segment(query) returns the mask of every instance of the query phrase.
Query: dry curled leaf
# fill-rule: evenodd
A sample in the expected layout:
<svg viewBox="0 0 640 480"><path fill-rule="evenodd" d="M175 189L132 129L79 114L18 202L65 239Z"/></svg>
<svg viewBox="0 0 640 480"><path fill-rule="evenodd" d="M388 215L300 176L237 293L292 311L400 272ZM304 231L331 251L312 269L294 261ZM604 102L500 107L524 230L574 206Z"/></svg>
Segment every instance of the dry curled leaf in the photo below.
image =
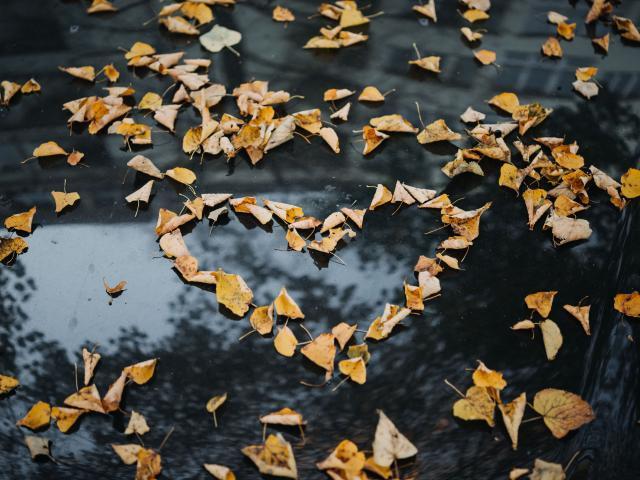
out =
<svg viewBox="0 0 640 480"><path fill-rule="evenodd" d="M549 37L544 43L541 48L544 55L550 57L561 58L563 55L563 51L559 41L554 37Z"/></svg>
<svg viewBox="0 0 640 480"><path fill-rule="evenodd" d="M512 448L517 451L519 428L521 424L526 404L526 393L523 392L511 402L505 404L499 403L498 407L502 415L504 424L512 442Z"/></svg>
<svg viewBox="0 0 640 480"><path fill-rule="evenodd" d="M587 335L590 335L590 325L589 320L590 306L580 306L564 305L563 308L575 318L579 321L584 330Z"/></svg>
<svg viewBox="0 0 640 480"><path fill-rule="evenodd" d="M203 466L207 472L211 474L215 478L218 480L236 480L236 476L230 468L222 465L216 464L204 464Z"/></svg>
<svg viewBox="0 0 640 480"><path fill-rule="evenodd" d="M263 445L251 445L243 448L241 452L245 455L254 463L261 473L281 477L296 479L298 477L296 464L291 445L279 433L274 435L270 434Z"/></svg>
<svg viewBox="0 0 640 480"><path fill-rule="evenodd" d="M272 19L279 22L291 22L295 20L295 16L290 9L280 6L275 6L272 12Z"/></svg>

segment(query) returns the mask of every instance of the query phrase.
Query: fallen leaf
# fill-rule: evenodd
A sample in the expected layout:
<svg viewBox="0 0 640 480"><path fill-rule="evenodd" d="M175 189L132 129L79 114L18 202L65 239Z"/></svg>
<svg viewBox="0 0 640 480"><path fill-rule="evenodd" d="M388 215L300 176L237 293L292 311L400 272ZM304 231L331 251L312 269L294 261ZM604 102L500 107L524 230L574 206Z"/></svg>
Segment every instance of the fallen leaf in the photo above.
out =
<svg viewBox="0 0 640 480"><path fill-rule="evenodd" d="M463 114L459 115L461 120L466 123L472 123L479 122L485 119L486 115L473 109L472 107L468 107Z"/></svg>
<svg viewBox="0 0 640 480"><path fill-rule="evenodd" d="M543 43L542 47L542 51L545 56L552 57L561 58L563 55L563 51L561 46L557 38L553 37L548 37L548 39Z"/></svg>
<svg viewBox="0 0 640 480"><path fill-rule="evenodd" d="M435 0L428 0L427 4L416 5L412 6L412 9L417 12L432 20L434 23L437 22L437 17L435 7Z"/></svg>
<svg viewBox="0 0 640 480"><path fill-rule="evenodd" d="M66 433L84 413L88 411L80 409L63 407L53 407L51 410L51 417L56 420L56 424L58 428L62 433Z"/></svg>
<svg viewBox="0 0 640 480"><path fill-rule="evenodd" d="M586 335L590 335L590 325L589 320L590 306L580 306L564 305L563 308L579 321L585 331Z"/></svg>
<svg viewBox="0 0 640 480"><path fill-rule="evenodd" d="M622 313L627 316L633 317L640 318L640 293L636 291L628 294L626 293L621 293L617 294L614 298L614 309Z"/></svg>
<svg viewBox="0 0 640 480"><path fill-rule="evenodd" d="M460 134L454 132L448 127L443 119L438 119L424 128L417 136L418 142L424 144L442 141L454 141L459 140L462 138Z"/></svg>
<svg viewBox="0 0 640 480"><path fill-rule="evenodd" d="M557 25L566 22L568 19L568 17L557 12L553 11L549 11L547 14L547 21L550 23Z"/></svg>
<svg viewBox="0 0 640 480"><path fill-rule="evenodd" d="M82 349L82 354L84 366L84 384L85 386L89 385L90 381L93 376L96 367L101 357L100 353L94 353L89 351L85 348Z"/></svg>
<svg viewBox="0 0 640 480"><path fill-rule="evenodd" d="M291 330L287 325L284 325L278 332L274 339L274 346L277 352L286 357L291 357L294 355L296 347L298 342L295 336Z"/></svg>
<svg viewBox="0 0 640 480"><path fill-rule="evenodd" d="M599 94L599 87L595 82L589 81L576 80L572 84L573 88L582 95L588 99L590 99L595 96Z"/></svg>
<svg viewBox="0 0 640 480"><path fill-rule="evenodd" d="M138 435L142 435L150 431L150 429L143 415L139 413L134 410L132 410L130 419L124 433L126 435L134 434Z"/></svg>
<svg viewBox="0 0 640 480"><path fill-rule="evenodd" d="M336 154L340 152L339 140L337 135L334 129L330 127L322 127L319 133L321 137L330 147Z"/></svg>
<svg viewBox="0 0 640 480"><path fill-rule="evenodd" d="M426 56L407 62L411 65L415 65L424 70L436 73L441 73L440 65L441 57L439 56Z"/></svg>
<svg viewBox="0 0 640 480"><path fill-rule="evenodd" d="M246 314L253 298L253 292L239 275L226 273L220 269L216 275L217 280L216 285L216 297L218 302L223 305L236 315L242 317Z"/></svg>
<svg viewBox="0 0 640 480"><path fill-rule="evenodd" d="M115 382L109 386L107 393L103 396L102 401L102 405L106 413L110 413L119 409L119 407L126 382L127 378L127 373L123 371Z"/></svg>
<svg viewBox="0 0 640 480"><path fill-rule="evenodd" d="M165 26L166 29L173 33L178 33L188 35L199 35L200 31L185 19L185 18L177 16L167 16L159 19L159 23ZM203 46L208 49L208 48L203 42Z"/></svg>
<svg viewBox="0 0 640 480"><path fill-rule="evenodd" d="M464 37L465 37L468 42L474 42L479 40L483 38L483 33L480 31L473 31L468 27L461 27L460 31Z"/></svg>
<svg viewBox="0 0 640 480"><path fill-rule="evenodd" d="M274 435L270 434L263 445L251 445L243 448L242 453L248 457L257 467L261 473L276 476L288 478L297 479L297 468L291 445L283 437L278 433Z"/></svg>
<svg viewBox="0 0 640 480"><path fill-rule="evenodd" d="M476 21L480 21L488 19L489 15L485 11L477 9L470 9L466 11L462 15L469 23L475 23Z"/></svg>
<svg viewBox="0 0 640 480"><path fill-rule="evenodd" d="M106 413L102 405L102 402L97 388L94 384L83 388L65 398L64 403L69 406L81 409L102 413Z"/></svg>
<svg viewBox="0 0 640 480"><path fill-rule="evenodd" d="M32 233L32 224L34 216L36 212L36 208L35 206L28 210L28 211L12 215L8 217L4 220L4 224L5 228L9 230L11 229L28 233Z"/></svg>
<svg viewBox="0 0 640 480"><path fill-rule="evenodd" d="M305 316L298 305L288 293L285 287L282 287L278 295L274 301L275 310L277 315L287 317L290 319L301 319L305 318Z"/></svg>
<svg viewBox="0 0 640 480"><path fill-rule="evenodd" d="M232 47L238 44L242 39L242 35L240 32L218 25L214 25L214 27L207 33L199 37L200 42L205 49L211 52L215 53L219 52L226 47L235 52L235 51Z"/></svg>
<svg viewBox="0 0 640 480"><path fill-rule="evenodd" d="M236 480L235 474L227 467L222 465L214 464L203 464L205 470L218 480Z"/></svg>
<svg viewBox="0 0 640 480"><path fill-rule="evenodd" d="M474 56L478 61L484 65L489 65L495 63L496 59L496 52L490 50L483 49L474 51Z"/></svg>
<svg viewBox="0 0 640 480"><path fill-rule="evenodd" d="M0 395L5 395L11 392L18 387L20 383L18 379L10 376L0 375Z"/></svg>
<svg viewBox="0 0 640 480"><path fill-rule="evenodd" d="M139 385L147 383L153 376L157 362L156 358L144 361L125 367L123 371L133 382Z"/></svg>
<svg viewBox="0 0 640 480"><path fill-rule="evenodd" d="M540 459L535 459L534 468L529 477L530 480L565 480L566 476L564 471L562 465L544 461Z"/></svg>
<svg viewBox="0 0 640 480"><path fill-rule="evenodd" d="M607 54L608 52L610 40L610 34L608 33L603 36L604 37L592 38L592 43L598 47Z"/></svg>
<svg viewBox="0 0 640 480"><path fill-rule="evenodd" d="M388 138L388 135L385 134L372 127L367 125L363 127L362 135L365 145L363 151L363 155L367 155L377 148L382 142Z"/></svg>
<svg viewBox="0 0 640 480"><path fill-rule="evenodd" d="M106 293L110 295L111 296L116 296L125 290L127 282L123 280L123 281L118 282L114 287L109 287L109 286L105 280L103 280L103 283Z"/></svg>
<svg viewBox="0 0 640 480"><path fill-rule="evenodd" d="M190 185L196 181L196 176L194 172L186 168L182 167L176 167L165 172L165 175L180 183L187 185Z"/></svg>
<svg viewBox="0 0 640 480"><path fill-rule="evenodd" d="M333 479L365 479L367 478L362 471L365 466L366 458L364 452L359 452L357 445L348 440L343 440L338 445L325 460L316 464L317 468L325 471Z"/></svg>
<svg viewBox="0 0 640 480"><path fill-rule="evenodd" d="M640 170L633 168L629 168L627 172L621 176L621 190L621 194L627 198L636 198L640 196Z"/></svg>
<svg viewBox="0 0 640 480"><path fill-rule="evenodd" d="M335 338L338 343L340 350L343 350L346 345L350 340L355 332L357 328L357 324L352 325L342 322L333 327L331 331Z"/></svg>
<svg viewBox="0 0 640 480"><path fill-rule="evenodd" d="M395 327L398 324L412 312L409 308L402 308L396 305L386 303L382 316L376 318L370 325L367 331L365 338L369 338L377 340L381 340L387 338ZM424 289L422 294L425 295Z"/></svg>
<svg viewBox="0 0 640 480"><path fill-rule="evenodd" d="M564 437L571 431L579 428L583 425L590 422L596 418L590 405L577 395L566 391L551 388L547 388L540 391L535 395L533 403L533 409L542 416L546 425L555 437L559 439Z"/></svg>
<svg viewBox="0 0 640 480"><path fill-rule="evenodd" d="M54 200L55 204L55 212L60 213L64 208L72 206L80 199L80 195L76 192L72 192L68 193L66 192L52 191L51 194Z"/></svg>
<svg viewBox="0 0 640 480"><path fill-rule="evenodd" d="M364 384L366 381L366 368L365 361L360 357L355 358L351 358L346 360L341 360L338 365L341 373L349 378L356 383L360 384Z"/></svg>
<svg viewBox="0 0 640 480"><path fill-rule="evenodd" d="M555 291L544 291L527 295L524 300L528 308L537 311L543 318L547 318L551 310L553 302L554 297L559 292Z"/></svg>
<svg viewBox="0 0 640 480"><path fill-rule="evenodd" d="M47 402L39 401L33 405L26 415L17 422L16 425L26 427L32 430L36 430L49 425L51 416L51 407Z"/></svg>
<svg viewBox="0 0 640 480"><path fill-rule="evenodd" d="M291 22L295 20L295 16L293 14L290 9L281 6L277 6L273 9L272 16L273 20L280 22Z"/></svg>
<svg viewBox="0 0 640 480"><path fill-rule="evenodd" d="M481 420L486 421L489 426L493 427L495 424L494 418L495 406L495 401L485 387L471 386L466 393L465 398L457 400L454 404L453 409L453 415L464 420Z"/></svg>
<svg viewBox="0 0 640 480"><path fill-rule="evenodd" d="M161 464L161 456L156 452L150 449L143 448L138 452L137 457L136 480L156 480L160 474L162 469Z"/></svg>
<svg viewBox="0 0 640 480"><path fill-rule="evenodd" d="M260 423L267 425L301 426L303 426L307 423L304 419L302 414L292 409L286 407L279 410L259 417Z"/></svg>
<svg viewBox="0 0 640 480"><path fill-rule="evenodd" d="M518 442L518 433L526 405L526 393L522 393L511 402L506 404L499 403L498 407L501 413L507 431L512 442L512 446L513 450L517 450Z"/></svg>
<svg viewBox="0 0 640 480"><path fill-rule="evenodd" d="M217 416L216 411L226 402L227 398L227 394L226 392L222 394L214 396L208 400L206 406L206 410L213 415L214 423L216 429L218 425L217 422Z"/></svg>
<svg viewBox="0 0 640 480"><path fill-rule="evenodd" d="M84 66L82 67L57 67L62 71L69 74L74 77L89 81L90 82L94 82L96 74L93 66Z"/></svg>
<svg viewBox="0 0 640 480"><path fill-rule="evenodd" d="M539 323L542 333L545 350L548 360L554 360L563 342L563 338L560 330L556 323L549 319L547 319Z"/></svg>
<svg viewBox="0 0 640 480"><path fill-rule="evenodd" d="M497 390L501 390L505 388L507 384L503 377L502 373L490 369L482 362L478 360L478 366L472 375L473 382L476 386L481 387L493 388Z"/></svg>
<svg viewBox="0 0 640 480"><path fill-rule="evenodd" d="M385 98L383 94L379 90L379 89L374 86L366 86L362 91L358 98L359 101L378 102L384 102Z"/></svg>
<svg viewBox="0 0 640 480"><path fill-rule="evenodd" d="M396 461L406 459L417 455L417 448L402 434L385 414L382 410L378 410L379 420L376 429L373 445L373 456L375 463L383 467L388 467Z"/></svg>
<svg viewBox="0 0 640 480"><path fill-rule="evenodd" d="M300 353L311 361L331 374L334 369L334 364L336 352L336 348L334 342L335 338L333 333L324 333L319 335L312 341L301 348Z"/></svg>
<svg viewBox="0 0 640 480"><path fill-rule="evenodd" d="M151 160L141 155L137 155L127 162L127 166L135 170L158 179L162 179L164 175L153 163Z"/></svg>
<svg viewBox="0 0 640 480"><path fill-rule="evenodd" d="M24 438L32 459L35 459L40 456L45 456L51 458L50 448L51 442L49 439L35 436L28 435L24 437Z"/></svg>
<svg viewBox="0 0 640 480"><path fill-rule="evenodd" d="M271 333L273 328L274 321L273 316L273 304L269 304L271 305L256 307L252 313L249 320L252 328L262 335L266 335Z"/></svg>

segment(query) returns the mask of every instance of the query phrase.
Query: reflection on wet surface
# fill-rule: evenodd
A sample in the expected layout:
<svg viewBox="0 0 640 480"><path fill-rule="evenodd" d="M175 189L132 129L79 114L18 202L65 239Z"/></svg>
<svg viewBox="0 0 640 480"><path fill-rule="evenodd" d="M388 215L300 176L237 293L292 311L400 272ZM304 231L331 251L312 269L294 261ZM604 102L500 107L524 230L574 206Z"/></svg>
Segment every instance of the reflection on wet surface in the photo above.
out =
<svg viewBox="0 0 640 480"><path fill-rule="evenodd" d="M41 95L22 98L0 113L0 217L37 205L37 227L28 240L31 248L10 267L0 267L0 372L18 375L24 387L0 404L0 475L4 478L133 478L133 469L122 465L107 445L125 442L126 416L87 416L67 435L48 429L59 464L31 462L14 423L36 399L58 403L75 388L74 369L82 347L98 344L103 357L95 378L102 393L125 365L154 356L161 360L151 384L127 390L124 407L143 412L151 427L144 444L157 447L172 426L176 429L162 452L165 478L206 478L201 463L225 463L241 478L260 478L238 449L262 438L257 415L286 406L303 411L309 422L306 447L294 450L303 479L324 477L312 466L345 437L369 449L378 408L382 408L420 449L416 461L406 469L422 478L505 478L511 466L529 466L536 456L565 464L579 451L569 471L571 478L633 478L640 466L629 446L638 445L638 348L626 338L637 335L637 326L612 314L612 294L638 288L638 202L619 214L601 191L593 193L594 204L585 214L594 232L588 242L554 249L547 231L528 231L523 201L497 185L499 165L484 160L486 178L462 176L450 181L438 170L456 151L452 146L423 148L410 136L396 136L365 159L355 131L372 116L399 112L417 124L416 100L427 122L441 117L461 132L458 116L469 104L486 113L488 123L505 119L483 103L498 91L511 90L556 110L534 133L577 140L586 159L615 177L638 162L638 49L615 40L607 57L595 56L581 21L589 6L536 2L495 2L482 46L497 51L500 68L478 67L457 33L463 24L453 3L439 6L437 26L419 20L404 3L373 1L370 12L385 11L369 28L369 43L330 53L304 51L300 47L324 22L305 19L314 12L314 2L288 2L299 20L286 27L270 21L271 2L250 1L215 12L219 23L243 32L240 61L227 51L213 57L212 79L230 86L255 78L304 97L289 104L289 112L321 106L321 91L332 86L358 89L367 84L395 92L380 106L355 105L349 122L338 127L344 152L337 157L317 138L309 145L299 139L272 152L255 168L243 158L188 160L174 137L154 131L154 148L140 150L161 168L188 166L198 173L198 192L227 192L292 203L321 218L342 206L367 206L376 183L392 186L396 179L446 192L467 210L494 201L482 221L481 234L459 272L442 273L443 296L429 303L424 316L413 316L387 341L373 345L367 384L318 389L301 386L299 380L320 383L323 372L299 356L291 360L276 355L270 341L255 334L237 342L248 329L248 320L231 319L218 307L213 290L185 284L160 255L153 229L158 207L180 210L175 184L160 182L150 205L136 216L122 199L146 180L124 172L131 155L116 137L67 131L61 103L99 91L104 85L91 86L58 73L56 65L115 63L139 94L166 89L168 80L125 70L120 50L138 40L152 43L161 53L183 48L195 57L202 54L199 44L141 24L154 14L147 2L132 2L118 14L87 18L79 2L53 0L25 13L22 2L6 2L0 45L4 77L37 79L44 87ZM284 284L306 313L306 327L315 335L342 321L357 322L362 329L390 302L402 302L402 281L412 279L412 268L419 254L430 254L447 232L423 233L440 226L438 212L388 207L366 217L364 231L338 251L341 262L287 251L281 225L263 228L251 219L231 213L229 222L212 229L204 222L185 235L185 241L203 267L241 274L255 293L255 304L267 304ZM513 452L504 429L456 421L449 412L456 395L442 383L446 377L463 389L476 359L504 372L510 384L504 394L509 400L525 389L530 396L545 386L580 392L595 408L597 420L561 441L554 440L540 421L523 424L519 451ZM566 341L556 361L546 362L542 344L507 328L525 315L524 294L544 289L559 290L554 311ZM537 49L552 30L543 15L550 7L578 21L578 37L565 47L565 58L555 63L541 57ZM69 167L62 159L19 164L37 144L55 138L86 153L88 167ZM601 94L587 103L570 90L574 69L588 64L600 67ZM588 295L592 303L592 338L557 307ZM443 73L438 77L407 68L414 41L424 53L443 55ZM65 179L83 197L76 208L56 217L49 192L61 189ZM214 429L204 405L213 394L229 391L229 400L219 413L220 428ZM101 283L104 276L111 284L126 278L127 290L110 305ZM177 121L178 137L199 120L193 111L185 110ZM638 20L640 5L629 2L619 7L619 14ZM215 109L236 111L230 98ZM41 34L32 36L24 25L36 25Z"/></svg>

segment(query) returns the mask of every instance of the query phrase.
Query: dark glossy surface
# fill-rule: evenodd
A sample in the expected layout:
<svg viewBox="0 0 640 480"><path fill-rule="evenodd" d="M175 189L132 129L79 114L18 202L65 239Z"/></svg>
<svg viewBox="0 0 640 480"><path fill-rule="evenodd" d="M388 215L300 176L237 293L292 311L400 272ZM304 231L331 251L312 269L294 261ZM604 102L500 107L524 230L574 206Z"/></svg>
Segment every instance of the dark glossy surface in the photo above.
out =
<svg viewBox="0 0 640 480"><path fill-rule="evenodd" d="M154 148L140 150L160 167L187 166L198 173L198 191L251 195L302 205L307 213L322 218L343 205L367 206L373 191L365 186L400 181L448 192L466 210L494 201L482 220L481 235L464 262L464 271L442 273L443 294L386 341L373 346L367 384L316 389L300 386L300 379L319 384L323 374L299 356L289 360L276 354L270 340L253 335L238 343L249 324L220 313L213 291L184 284L160 255L153 230L158 207L180 210L181 199L168 181L159 183L149 208L135 215L122 199L146 179L123 175L132 153L123 149L120 137L78 132L69 137L62 102L99 92L105 84L90 85L60 73L56 65L115 64L122 73L119 85L133 84L139 98L146 91L164 92L170 80L126 70L121 48L145 40L162 53L186 49L190 58L207 54L194 42L141 23L152 17L156 2L119 1L120 13L87 17L84 2L51 0L27 7L21 0L4 1L0 27L0 77L22 82L33 76L43 85L42 94L25 96L0 111L0 217L38 205L37 227L28 240L31 248L10 267L0 266L0 373L18 375L24 387L0 404L0 478L133 478L135 468L122 465L108 444L132 441L123 435L126 417L85 416L67 436L52 426L42 434L52 439L59 464L31 462L15 423L37 399L59 404L75 388L74 369L81 347L98 344L103 357L95 379L102 393L124 365L151 357L161 359L152 383L127 389L124 409L142 411L151 427L144 444L157 447L170 428L176 429L163 450L163 478L207 478L201 463L227 463L241 479L260 478L239 448L262 439L257 416L288 405L308 417L307 444L294 450L302 479L323 478L313 465L346 437L369 449L380 407L420 449L416 461L404 470L426 479L500 479L514 466L530 466L536 457L565 464L579 451L569 470L570 478L638 478L638 347L627 336L638 336L637 325L612 311L612 295L640 287L638 247L640 240L637 200L620 214L602 193L592 189L593 207L584 213L595 231L588 242L555 249L548 232L528 231L523 201L497 185L498 163L484 159L485 178L463 175L451 181L438 170L456 151L452 145L424 148L411 136L396 135L371 156L363 159L356 131L372 116L398 112L418 124L414 101L420 102L425 122L444 117L454 130L463 131L458 116L469 104L488 114L487 122L504 120L483 102L500 91L516 91L523 102L536 100L556 110L532 135L559 135L578 142L586 159L615 177L638 162L640 72L637 49L614 36L608 57L594 53L583 22L587 3L494 1L482 47L496 50L501 68L479 67L457 30L465 24L452 1L438 1L438 24L429 24L410 11L410 2L374 1L367 12L386 11L368 27L369 42L337 52L311 52L299 47L326 22L312 16L317 2L288 1L298 20L286 27L270 20L272 2L246 1L231 9L215 8L218 23L243 32L240 60L227 50L215 56L210 78L229 87L254 78L271 81L271 88L305 96L288 104L288 112L319 106L329 116L321 92L330 87L396 89L382 106L355 104L349 122L338 127L343 152L337 157L317 137L309 145L299 138L270 153L256 168L241 156L227 164L223 158L189 161L180 149L180 136L199 119L192 109L180 112L176 136L154 131ZM203 221L184 237L201 265L241 274L254 291L256 304L267 304L284 284L308 316L304 326L317 335L340 321L357 322L362 329L390 302L401 303L403 279L412 280L412 268L419 254L430 255L447 231L423 235L441 224L437 212L387 207L367 216L363 233L337 253L347 266L281 250L286 246L282 227L261 228L252 220L231 214L229 222L212 230ZM519 451L513 453L504 428L455 421L450 412L457 395L442 383L445 378L466 389L476 358L503 372L510 383L503 396L509 400L525 389L530 397L542 387L556 387L582 394L594 407L598 420L562 440L555 440L540 421L523 424ZM546 361L541 341L507 328L528 314L522 299L528 292L558 289L553 315L566 339L555 362ZM554 29L544 21L548 8L562 12L578 23L576 40L563 43L566 58L555 62L541 57L538 47ZM19 162L46 139L86 152L87 166L70 167L62 160ZM571 90L575 67L598 65L601 94L588 103ZM560 306L589 296L592 303L592 336L588 338ZM408 68L414 41L424 54L441 54L443 72L438 76ZM83 196L78 206L56 217L49 192L61 189L66 178L68 189ZM215 430L204 406L209 396L225 391L230 393ZM109 306L101 278L128 281L128 290ZM640 20L640 3L624 1L617 14ZM226 99L215 111L236 112L232 99ZM598 22L597 36L606 31Z"/></svg>

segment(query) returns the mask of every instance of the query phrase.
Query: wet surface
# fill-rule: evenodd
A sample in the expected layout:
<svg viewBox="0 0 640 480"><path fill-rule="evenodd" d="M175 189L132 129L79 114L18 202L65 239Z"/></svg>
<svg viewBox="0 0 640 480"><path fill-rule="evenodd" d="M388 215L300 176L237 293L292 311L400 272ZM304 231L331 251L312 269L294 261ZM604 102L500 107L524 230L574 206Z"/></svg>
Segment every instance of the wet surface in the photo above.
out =
<svg viewBox="0 0 640 480"><path fill-rule="evenodd" d="M373 2L367 13L386 12L368 26L369 42L335 52L309 52L299 47L326 22L312 16L316 2L287 2L299 20L285 27L270 20L271 2L245 1L233 8L215 8L216 22L244 33L240 59L227 51L213 56L211 79L229 86L253 79L270 80L271 87L304 96L286 105L289 112L320 106L328 116L321 92L330 87L395 89L381 106L353 105L350 121L338 127L343 153L337 157L316 137L309 145L299 138L273 151L255 168L242 155L227 164L223 158L186 159L178 140L199 118L190 108L178 115L177 137L154 130L154 147L140 150L160 167L186 166L198 173L198 192L229 192L302 205L306 213L322 218L341 206L367 206L376 183L392 186L397 180L447 193L467 210L494 202L482 220L481 235L463 263L464 271L442 273L443 295L428 303L424 316L413 316L389 340L373 345L367 384L309 389L298 382L320 383L323 373L298 355L290 360L276 354L270 341L255 334L237 341L249 329L247 320L232 319L218 307L213 290L184 284L160 253L153 230L159 206L179 211L182 202L168 181L158 183L149 208L136 213L123 199L147 179L124 174L132 153L123 148L119 137L67 131L62 102L100 92L104 84L91 85L58 72L56 65L115 64L122 74L119 85L133 84L139 98L146 91L164 92L169 79L127 71L120 48L141 40L153 44L160 53L184 49L191 58L206 54L197 42L166 33L154 24L140 26L155 13L150 3L123 1L120 13L89 17L79 1L41 1L35 9L13 0L5 2L0 31L1 77L22 82L34 76L43 86L42 94L25 96L0 111L0 218L37 205L36 229L28 239L31 248L10 267L0 267L0 373L17 375L24 387L0 404L0 478L133 478L135 469L121 464L108 445L131 441L122 433L128 418L86 415L68 435L52 427L42 434L52 439L58 464L31 461L15 423L37 399L57 404L75 389L74 366L82 347L97 344L103 357L95 380L102 393L124 366L153 356L161 359L154 379L146 386L128 387L123 409L143 412L151 427L144 444L156 448L171 428L176 428L163 450L163 478L206 478L202 463L220 463L232 466L239 478L261 478L239 449L262 438L257 416L288 405L307 416L306 446L294 449L301 478L324 478L314 467L344 437L370 449L378 408L383 409L420 450L404 471L426 479L504 479L512 466L530 466L536 456L565 465L578 452L567 473L574 479L638 478L638 368L637 325L612 311L613 294L638 288L640 225L637 200L621 213L610 205L605 194L592 188L593 206L580 217L588 219L594 232L587 242L555 249L548 232L528 231L523 201L496 184L500 165L484 159L485 178L463 175L451 181L438 170L456 151L452 145L424 148L411 136L395 136L365 159L355 131L373 116L399 112L418 125L414 102L419 101L425 122L444 117L454 130L463 131L458 116L470 105L486 114L489 123L506 119L483 103L499 91L515 91L523 102L536 100L556 111L527 137L551 135L578 141L585 159L615 177L638 163L639 91L638 50L613 35L609 56L595 54L582 22L589 5L539 1L494 3L482 47L497 51L500 68L478 66L457 31L464 23L453 2L439 2L437 25L418 19L405 2ZM366 216L364 231L337 252L344 263L287 251L281 225L264 228L231 212L229 222L212 229L203 221L185 235L186 244L204 267L241 274L255 293L255 304L267 304L284 284L308 317L304 324L315 336L343 320L365 328L387 302L402 303L402 285L420 254L430 255L448 231L423 234L441 225L437 212L387 207ZM541 422L525 423L520 430L520 449L513 453L504 428L455 421L449 412L457 395L442 383L445 377L464 390L477 358L503 372L509 382L504 398L553 386L581 394L593 405L598 419L562 440L555 440ZM538 290L559 290L552 315L566 339L555 362L545 360L542 342L507 328L527 315L522 297ZM576 40L563 43L565 58L557 62L542 58L538 47L554 30L544 19L551 7L578 23ZM88 167L69 167L62 159L19 163L46 139L84 151ZM588 103L570 89L576 66L599 66L600 95ZM561 305L576 302L588 295L592 305L592 337L586 337L578 323L562 311ZM439 77L408 68L415 41L423 53L443 56ZM83 198L76 207L56 216L49 191L62 189L64 181ZM204 406L211 395L229 392L216 430ZM127 290L110 305L102 285L103 276L112 284L126 278ZM639 20L640 4L626 1L616 13ZM226 99L214 110L236 112L233 99ZM288 439L297 443L296 432L285 430ZM606 31L597 23L597 37Z"/></svg>

